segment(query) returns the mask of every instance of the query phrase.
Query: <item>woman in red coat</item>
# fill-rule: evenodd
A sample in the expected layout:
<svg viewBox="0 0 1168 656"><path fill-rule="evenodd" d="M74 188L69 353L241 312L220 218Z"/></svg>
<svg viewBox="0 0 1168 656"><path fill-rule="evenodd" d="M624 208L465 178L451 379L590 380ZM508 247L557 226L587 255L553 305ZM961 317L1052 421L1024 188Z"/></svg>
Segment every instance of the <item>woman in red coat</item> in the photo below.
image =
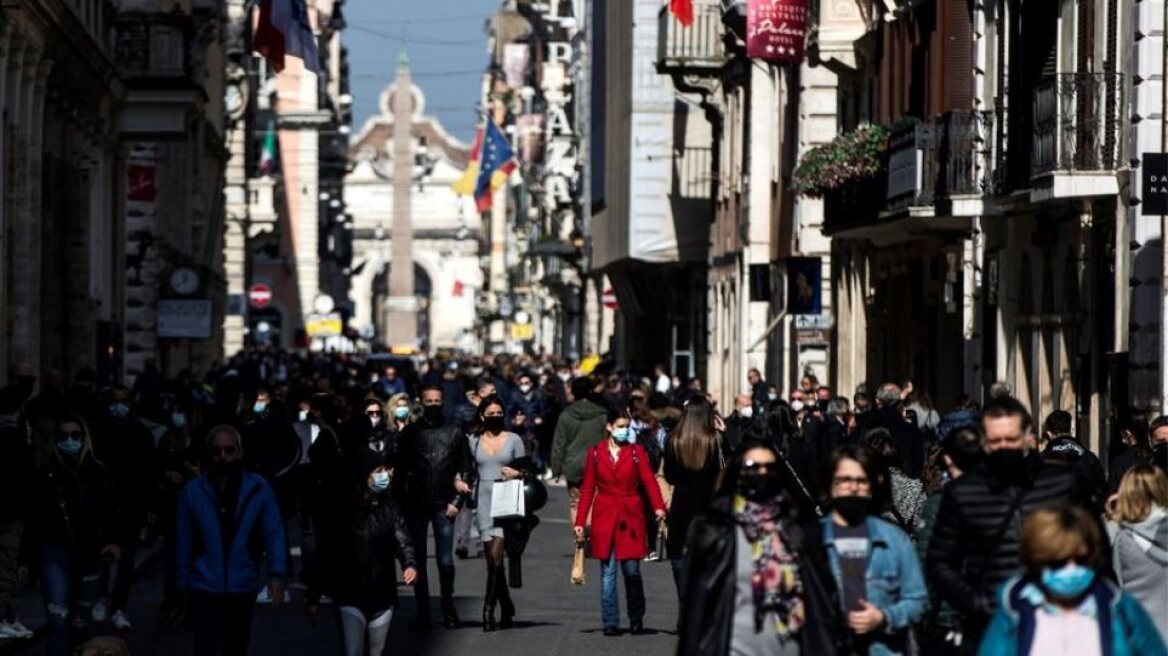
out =
<svg viewBox="0 0 1168 656"><path fill-rule="evenodd" d="M647 495L658 522L665 518L665 506L644 449L632 442L631 419L628 409L610 409L606 426L607 438L587 451L584 476L574 530L577 541L583 541L585 524L591 510L591 555L601 561L601 594L604 635L619 636L620 615L617 588L617 566L624 574L631 634L642 634L645 602L639 562L647 556L646 519L641 494Z"/></svg>

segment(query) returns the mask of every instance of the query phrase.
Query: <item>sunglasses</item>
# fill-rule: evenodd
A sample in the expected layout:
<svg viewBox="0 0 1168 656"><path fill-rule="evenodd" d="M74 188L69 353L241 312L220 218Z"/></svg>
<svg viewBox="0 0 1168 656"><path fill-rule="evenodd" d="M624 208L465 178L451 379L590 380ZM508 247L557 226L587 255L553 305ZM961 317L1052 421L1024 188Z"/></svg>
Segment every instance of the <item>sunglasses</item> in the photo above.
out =
<svg viewBox="0 0 1168 656"><path fill-rule="evenodd" d="M80 441L84 439L84 434L79 431L73 431L69 432L58 432L58 440L63 441L71 439Z"/></svg>
<svg viewBox="0 0 1168 656"><path fill-rule="evenodd" d="M212 446L208 449L212 455L232 456L238 453L238 447L233 445L226 446Z"/></svg>
<svg viewBox="0 0 1168 656"><path fill-rule="evenodd" d="M376 410L375 410L365 412L366 416L373 417L379 417L383 416L383 412Z"/></svg>

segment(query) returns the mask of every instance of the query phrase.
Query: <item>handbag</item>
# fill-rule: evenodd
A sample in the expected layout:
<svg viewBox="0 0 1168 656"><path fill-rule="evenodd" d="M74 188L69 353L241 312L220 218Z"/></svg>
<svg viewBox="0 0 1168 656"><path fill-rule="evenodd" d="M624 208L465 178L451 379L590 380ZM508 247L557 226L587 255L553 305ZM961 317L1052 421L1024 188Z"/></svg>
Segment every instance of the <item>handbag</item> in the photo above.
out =
<svg viewBox="0 0 1168 656"><path fill-rule="evenodd" d="M574 550L573 560L570 577L571 583L575 585L584 585L586 580L585 569L585 555L583 543L577 543Z"/></svg>
<svg viewBox="0 0 1168 656"><path fill-rule="evenodd" d="M492 519L497 520L520 518L525 517L525 498L523 484L521 479L502 481L494 481L492 489L490 515Z"/></svg>

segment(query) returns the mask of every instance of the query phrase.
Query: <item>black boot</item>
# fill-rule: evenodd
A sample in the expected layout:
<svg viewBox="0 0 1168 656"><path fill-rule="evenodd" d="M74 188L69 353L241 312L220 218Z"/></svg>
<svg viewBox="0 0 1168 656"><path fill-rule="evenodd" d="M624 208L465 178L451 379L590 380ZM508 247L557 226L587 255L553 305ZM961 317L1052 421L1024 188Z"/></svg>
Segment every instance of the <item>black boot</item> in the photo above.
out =
<svg viewBox="0 0 1168 656"><path fill-rule="evenodd" d="M497 600L496 594L497 582L496 569L489 567L487 572L486 587L483 606L483 617L482 624L484 632L492 632L497 629L495 617L495 611Z"/></svg>
<svg viewBox="0 0 1168 656"><path fill-rule="evenodd" d="M450 629L458 628L460 621L455 608L453 600L454 584L454 569L439 569L441 600L441 605L443 616L443 624L445 628Z"/></svg>
<svg viewBox="0 0 1168 656"><path fill-rule="evenodd" d="M509 586L514 589L519 589L523 587L522 570L520 557L509 557L509 568L508 572L509 578Z"/></svg>
<svg viewBox="0 0 1168 656"><path fill-rule="evenodd" d="M501 617L499 626L503 629L509 629L513 627L513 622L516 612L515 607L510 595L508 583L504 568L501 564L496 567L495 579L496 585L496 595L499 602Z"/></svg>

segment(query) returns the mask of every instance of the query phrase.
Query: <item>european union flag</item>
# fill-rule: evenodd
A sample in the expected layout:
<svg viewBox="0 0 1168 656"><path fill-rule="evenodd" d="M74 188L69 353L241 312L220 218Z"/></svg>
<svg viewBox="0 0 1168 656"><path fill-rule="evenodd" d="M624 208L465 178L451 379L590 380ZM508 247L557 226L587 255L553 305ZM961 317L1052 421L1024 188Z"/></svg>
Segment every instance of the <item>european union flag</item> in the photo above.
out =
<svg viewBox="0 0 1168 656"><path fill-rule="evenodd" d="M492 192L504 184L507 178L515 168L514 153L506 136L493 121L488 119L482 142L478 177L475 190L475 198L479 212L485 212L490 209L492 201Z"/></svg>

